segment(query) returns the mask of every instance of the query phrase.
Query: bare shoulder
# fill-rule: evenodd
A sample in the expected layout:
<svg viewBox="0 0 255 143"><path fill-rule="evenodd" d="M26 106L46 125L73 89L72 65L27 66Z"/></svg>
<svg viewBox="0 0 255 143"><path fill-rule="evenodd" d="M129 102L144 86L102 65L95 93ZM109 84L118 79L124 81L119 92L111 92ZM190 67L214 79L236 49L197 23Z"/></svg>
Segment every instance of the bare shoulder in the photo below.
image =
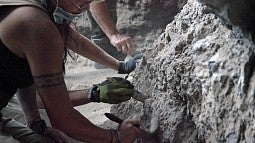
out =
<svg viewBox="0 0 255 143"><path fill-rule="evenodd" d="M39 8L31 6L23 6L14 9L3 18L0 24L0 36L2 40L4 40L8 41L13 39L17 40L18 39L23 40L27 40L24 38L30 38L35 36L35 34L42 35L47 33L48 36L57 32L57 30L54 24L49 17L46 12L42 10Z"/></svg>
<svg viewBox="0 0 255 143"><path fill-rule="evenodd" d="M33 75L38 75L45 73L49 73L61 70L61 63L63 56L63 42L58 30L47 14L47 13L40 9L35 7L29 6L24 6L15 9L10 13L1 21L0 26L0 37L3 42L9 49L13 51L16 55L21 56L27 59L30 65L31 70Z"/></svg>

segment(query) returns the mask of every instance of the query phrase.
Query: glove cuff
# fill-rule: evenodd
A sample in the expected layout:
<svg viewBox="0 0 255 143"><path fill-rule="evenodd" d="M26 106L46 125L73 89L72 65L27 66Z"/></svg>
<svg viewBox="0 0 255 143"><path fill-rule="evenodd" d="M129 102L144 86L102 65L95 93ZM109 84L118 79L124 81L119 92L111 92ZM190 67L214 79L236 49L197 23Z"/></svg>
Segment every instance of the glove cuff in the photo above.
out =
<svg viewBox="0 0 255 143"><path fill-rule="evenodd" d="M93 85L88 91L88 98L89 98L91 102L100 102L99 95L98 86L97 85Z"/></svg>
<svg viewBox="0 0 255 143"><path fill-rule="evenodd" d="M121 61L119 63L118 74L125 74L124 63L125 62Z"/></svg>

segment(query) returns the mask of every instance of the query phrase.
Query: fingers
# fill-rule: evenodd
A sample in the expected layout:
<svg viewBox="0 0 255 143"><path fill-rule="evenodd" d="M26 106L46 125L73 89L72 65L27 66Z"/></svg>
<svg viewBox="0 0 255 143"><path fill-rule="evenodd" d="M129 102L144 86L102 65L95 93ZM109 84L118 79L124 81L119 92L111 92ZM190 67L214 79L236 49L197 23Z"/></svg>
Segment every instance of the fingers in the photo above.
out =
<svg viewBox="0 0 255 143"><path fill-rule="evenodd" d="M134 89L122 88L116 88L118 89L114 89L112 90L114 94L115 93L117 95L129 95L129 96L134 94L135 90L134 92Z"/></svg>
<svg viewBox="0 0 255 143"><path fill-rule="evenodd" d="M132 89L117 89L112 92L112 96L110 97L113 102L114 100L116 104L117 101L118 103L126 101L131 99L132 95L134 94L134 90Z"/></svg>
<svg viewBox="0 0 255 143"><path fill-rule="evenodd" d="M122 97L118 96L112 96L111 99L112 101L111 102L115 104L117 104L125 101L130 100L131 96L120 96Z"/></svg>
<svg viewBox="0 0 255 143"><path fill-rule="evenodd" d="M121 43L122 43L122 49L123 53L130 54L132 54L134 50L134 45L132 39L130 37L126 37L126 39L125 37Z"/></svg>
<svg viewBox="0 0 255 143"><path fill-rule="evenodd" d="M131 84L125 83L108 83L108 85L107 86L111 89L125 89L123 88L128 89L132 89L135 87Z"/></svg>
<svg viewBox="0 0 255 143"><path fill-rule="evenodd" d="M142 54L137 54L132 58L135 60L141 59L143 56Z"/></svg>
<svg viewBox="0 0 255 143"><path fill-rule="evenodd" d="M134 45L132 40L131 37L124 35L117 34L113 36L112 36L110 40L113 46L114 45L117 49L117 50L122 52L126 54L131 54L134 50Z"/></svg>
<svg viewBox="0 0 255 143"><path fill-rule="evenodd" d="M140 128L139 127L141 123L139 119L135 118L137 119L133 119L129 118L127 119L125 119L121 125L122 126L123 126L134 129L138 134L141 132Z"/></svg>
<svg viewBox="0 0 255 143"><path fill-rule="evenodd" d="M126 43L128 51L125 53L129 54L132 54L134 52L134 48L135 48L134 44L131 39Z"/></svg>
<svg viewBox="0 0 255 143"><path fill-rule="evenodd" d="M118 130L120 131L121 138L121 142L130 142L130 143L135 141L139 136L139 135L141 132L142 131L138 128L134 126L134 125L138 123L139 125L139 121L135 120L126 119L121 125Z"/></svg>
<svg viewBox="0 0 255 143"><path fill-rule="evenodd" d="M135 129L135 131L137 134L137 136L142 132L140 128L139 127L141 123L140 124L140 120L136 119L128 119L124 120L125 121L121 124L123 125L125 125L129 128L132 128L134 131Z"/></svg>

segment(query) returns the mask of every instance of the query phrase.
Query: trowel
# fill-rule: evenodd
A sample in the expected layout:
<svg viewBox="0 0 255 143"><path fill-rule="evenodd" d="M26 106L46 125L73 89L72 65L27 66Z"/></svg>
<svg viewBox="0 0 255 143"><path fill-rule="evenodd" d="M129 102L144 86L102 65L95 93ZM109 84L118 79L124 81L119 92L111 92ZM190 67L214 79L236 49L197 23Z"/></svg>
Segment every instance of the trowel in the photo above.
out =
<svg viewBox="0 0 255 143"><path fill-rule="evenodd" d="M132 98L143 103L145 102L145 100L149 98L149 97L140 92L136 90L135 89L134 95L133 93Z"/></svg>
<svg viewBox="0 0 255 143"><path fill-rule="evenodd" d="M135 142L138 143L162 143L161 139L160 138L160 134L161 134L159 126L159 122L158 118L154 118L151 120L151 124L149 130L144 130L139 127L139 125L135 125L135 127L139 128L141 131L140 136L139 134L139 139ZM123 120L116 116L110 113L105 113L105 116L109 119L117 123L122 124Z"/></svg>

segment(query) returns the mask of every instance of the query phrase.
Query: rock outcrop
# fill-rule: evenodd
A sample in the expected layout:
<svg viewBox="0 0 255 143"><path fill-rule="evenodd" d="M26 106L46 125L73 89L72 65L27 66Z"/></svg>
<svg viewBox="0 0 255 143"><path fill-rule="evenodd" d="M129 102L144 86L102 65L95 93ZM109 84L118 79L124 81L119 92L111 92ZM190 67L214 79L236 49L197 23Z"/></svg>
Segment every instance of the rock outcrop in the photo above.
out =
<svg viewBox="0 0 255 143"><path fill-rule="evenodd" d="M133 39L138 49L144 47L152 47L153 42L163 33L166 26L168 24L172 21L174 17L183 7L188 0L118 0L118 7L117 11L118 17L118 21L117 25L121 32L125 34L130 35Z"/></svg>
<svg viewBox="0 0 255 143"><path fill-rule="evenodd" d="M166 142L228 142L232 143L237 142L255 142L255 80L255 48L252 36L255 24L254 0L239 1L223 0L202 0L198 1L194 0L189 0L182 10L166 28L159 38L155 39L153 47L147 47L142 50L145 56L139 64L136 70L129 77L132 81L137 89L149 97L144 104L133 100L117 105L112 108L112 112L123 118L130 116L140 116L143 122L143 128L148 127L153 116L157 116L160 120L160 125L163 130L162 139Z"/></svg>

